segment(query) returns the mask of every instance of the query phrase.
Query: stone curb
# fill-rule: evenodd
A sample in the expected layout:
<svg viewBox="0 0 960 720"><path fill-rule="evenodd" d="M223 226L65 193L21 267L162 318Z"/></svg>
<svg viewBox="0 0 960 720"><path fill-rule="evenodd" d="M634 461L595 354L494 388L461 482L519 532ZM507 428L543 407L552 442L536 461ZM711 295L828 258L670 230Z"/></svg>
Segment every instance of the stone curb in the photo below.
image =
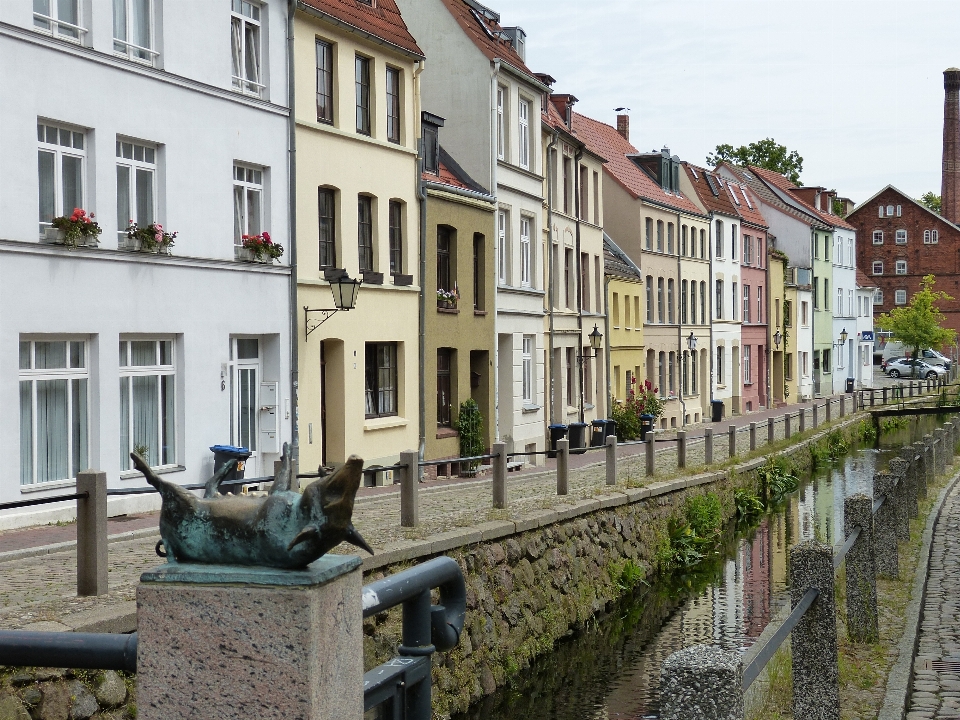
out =
<svg viewBox="0 0 960 720"><path fill-rule="evenodd" d="M884 702L876 720L903 720L905 715L922 616L922 610L925 603L928 573L932 552L933 536L940 519L945 500L960 481L960 471L958 471L938 495L935 505L929 515L923 532L920 559L915 573L913 590L905 614L906 618L904 632L899 642L900 652L897 660L888 675Z"/></svg>
<svg viewBox="0 0 960 720"><path fill-rule="evenodd" d="M0 552L0 563L27 558L36 557L76 548L76 540L10 551ZM114 534L108 536L108 543L119 542L155 536L159 539L159 528L143 528L136 530Z"/></svg>

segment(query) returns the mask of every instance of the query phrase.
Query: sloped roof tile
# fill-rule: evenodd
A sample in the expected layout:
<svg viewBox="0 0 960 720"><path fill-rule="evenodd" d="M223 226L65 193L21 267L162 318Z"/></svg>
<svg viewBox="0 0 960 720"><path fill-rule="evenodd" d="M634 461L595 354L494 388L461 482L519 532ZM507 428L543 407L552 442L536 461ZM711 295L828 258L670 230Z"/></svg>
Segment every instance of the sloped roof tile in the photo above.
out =
<svg viewBox="0 0 960 720"><path fill-rule="evenodd" d="M371 35L385 42L422 58L424 54L408 29L395 0L375 0L369 5L359 0L298 0L298 4L306 9L315 9L339 21Z"/></svg>
<svg viewBox="0 0 960 720"><path fill-rule="evenodd" d="M501 59L527 75L536 82L540 83L510 42L501 34L503 29L499 22L480 13L475 10L462 0L441 0L466 34L489 60Z"/></svg>
<svg viewBox="0 0 960 720"><path fill-rule="evenodd" d="M802 199L792 191L797 189L797 185L779 173L755 166L749 166L750 170L757 174L765 180L775 185L780 189L789 193L794 200L804 206L807 211L821 219L827 224L849 230L856 229L839 216L820 211Z"/></svg>

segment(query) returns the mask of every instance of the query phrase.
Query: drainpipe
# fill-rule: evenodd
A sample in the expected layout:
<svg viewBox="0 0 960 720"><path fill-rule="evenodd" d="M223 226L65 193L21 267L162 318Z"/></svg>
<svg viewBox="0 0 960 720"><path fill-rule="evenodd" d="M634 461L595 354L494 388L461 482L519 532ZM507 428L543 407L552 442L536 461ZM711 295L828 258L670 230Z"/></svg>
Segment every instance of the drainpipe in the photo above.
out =
<svg viewBox="0 0 960 720"><path fill-rule="evenodd" d="M772 345L772 335L773 329L770 317L770 310L773 304L772 290L771 285L771 277L769 265L769 240L764 232L764 241L763 245L766 255L763 259L765 266L766 296L767 354L768 360L766 370L766 386L767 408L769 409L775 405L772 393L772 368L774 351Z"/></svg>
<svg viewBox="0 0 960 720"><path fill-rule="evenodd" d="M417 195L419 203L419 260L420 272L418 353L421 372L418 373L419 415L419 441L418 454L421 461L425 459L426 415L425 410L425 378L424 373L426 349L425 325L426 321L426 268L427 196L422 177L423 163L423 142L421 131L418 141L418 158L415 164ZM419 123L421 108L419 88L419 77L425 67L425 61L418 61L413 75L415 106L415 123Z"/></svg>
<svg viewBox="0 0 960 720"><path fill-rule="evenodd" d="M581 219L580 186L579 180L580 176L580 160L583 154L582 147L576 151L574 159L575 170L574 175L575 209L576 216L575 229L575 243L577 278L576 282L577 292L577 316L578 342L577 355L581 357L578 365L579 379L579 422L584 423L584 400L583 383L584 377L583 366L588 360L587 356L582 356L583 346L583 334L582 313L583 309L582 298L581 234Z"/></svg>
<svg viewBox="0 0 960 720"><path fill-rule="evenodd" d="M555 300L554 255L553 208L556 163L553 151L559 139L559 131L554 129L551 141L548 145L548 170L547 213L548 235L548 315L549 319L548 360L550 382L549 386L548 403L550 423L556 423L554 397L555 376L554 357L554 308Z"/></svg>
<svg viewBox="0 0 960 720"><path fill-rule="evenodd" d="M289 119L288 124L288 167L289 251L290 275L289 288L290 320L290 354L291 376L290 416L291 424L291 460L298 463L299 457L298 396L299 336L298 320L300 316L297 305L298 297L297 250L296 233L296 144L294 47L294 19L296 7L296 0L288 0L287 32L287 67Z"/></svg>
<svg viewBox="0 0 960 720"><path fill-rule="evenodd" d="M677 280L676 291L680 294L679 301L676 305L676 309L678 313L678 348L677 357L682 362L684 349L683 346L683 328L682 307L686 299L683 295L682 288L682 272L680 246L681 213L678 211L675 237L677 253ZM680 377L678 397L679 397L681 406L681 427L685 426L686 408L683 393L683 374L686 368L686 363L685 361L680 371Z"/></svg>
<svg viewBox="0 0 960 720"><path fill-rule="evenodd" d="M709 212L708 217L708 226L707 230L708 252L710 263L709 281L707 286L709 317L707 318L709 326L709 341L710 393L710 412L712 417L714 397L715 377L714 320L715 316L714 300L716 283L714 261L714 241L712 234L714 223L714 212Z"/></svg>
<svg viewBox="0 0 960 720"><path fill-rule="evenodd" d="M606 416L611 418L611 411L613 403L612 388L612 381L610 373L611 363L611 347L610 324L609 312L604 312L605 336L607 339L607 345L605 349L606 393L607 397ZM609 286L610 280L609 276L604 275L603 281L604 285L604 302L606 308L609 302Z"/></svg>
<svg viewBox="0 0 960 720"><path fill-rule="evenodd" d="M499 388L499 314L498 310L500 306L498 299L499 289L499 266L500 258L494 253L495 258L494 271L495 280L494 285L493 307L494 319L494 358L493 362L494 372L493 384L494 390L494 436L497 442L501 442L501 436L499 422L500 399ZM495 136L496 130L496 102L497 78L500 67L500 59L492 61L491 80L491 100L490 107L492 135L491 134L490 155L491 167L488 186L490 194L495 198L499 195L495 182L496 174L497 152ZM499 229L498 207L495 203L494 218L495 228ZM494 247L499 249L498 237L494 242Z"/></svg>

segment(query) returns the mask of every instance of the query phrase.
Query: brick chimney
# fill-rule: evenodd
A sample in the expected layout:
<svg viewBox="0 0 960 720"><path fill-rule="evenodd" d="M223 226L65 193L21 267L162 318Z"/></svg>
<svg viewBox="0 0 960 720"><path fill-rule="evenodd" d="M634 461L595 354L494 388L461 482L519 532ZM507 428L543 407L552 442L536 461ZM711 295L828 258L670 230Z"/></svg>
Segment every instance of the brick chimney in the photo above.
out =
<svg viewBox="0 0 960 720"><path fill-rule="evenodd" d="M630 140L629 133L630 118L628 114L617 114L617 132L628 141Z"/></svg>
<svg viewBox="0 0 960 720"><path fill-rule="evenodd" d="M954 223L960 222L960 69L950 68L944 71L945 104L944 109L942 172L942 215L948 220Z"/></svg>

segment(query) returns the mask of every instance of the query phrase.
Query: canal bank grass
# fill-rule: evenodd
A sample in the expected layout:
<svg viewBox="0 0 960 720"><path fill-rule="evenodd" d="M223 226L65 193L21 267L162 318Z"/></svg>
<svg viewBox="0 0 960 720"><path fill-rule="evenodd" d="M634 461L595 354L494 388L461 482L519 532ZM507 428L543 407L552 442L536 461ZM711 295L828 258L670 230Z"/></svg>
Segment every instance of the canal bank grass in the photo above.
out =
<svg viewBox="0 0 960 720"><path fill-rule="evenodd" d="M877 717L885 698L886 680L899 655L899 647L905 628L906 614L920 558L923 530L940 490L948 483L954 469L928 485L927 497L920 500L918 518L910 521L910 541L900 544L898 553L901 578L897 580L878 579L877 585L880 640L876 643L856 644L849 641L846 626L843 566L837 574L836 596L839 661L841 720L864 720ZM768 666L768 683L764 702L749 715L750 720L787 720L793 718L792 705L793 700L789 640L776 653Z"/></svg>

